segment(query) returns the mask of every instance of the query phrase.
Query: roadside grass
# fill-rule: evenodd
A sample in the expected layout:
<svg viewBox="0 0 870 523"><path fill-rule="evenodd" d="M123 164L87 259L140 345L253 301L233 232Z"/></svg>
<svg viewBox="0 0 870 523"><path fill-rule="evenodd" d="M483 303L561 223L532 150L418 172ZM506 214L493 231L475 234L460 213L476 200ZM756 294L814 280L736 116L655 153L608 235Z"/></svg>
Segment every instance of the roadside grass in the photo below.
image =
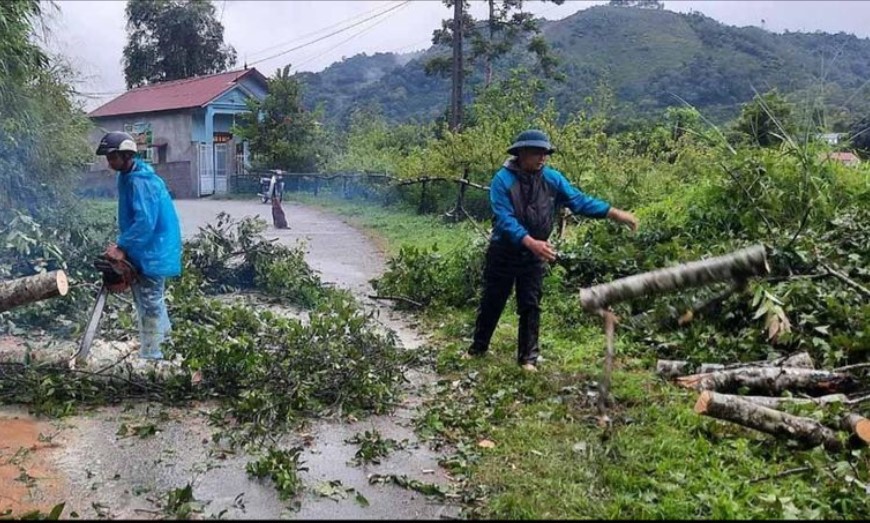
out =
<svg viewBox="0 0 870 523"><path fill-rule="evenodd" d="M516 319L514 298L509 301L486 358L467 361L459 358L469 343L475 316L472 307L457 309L431 308L420 314L421 327L431 334L439 380L433 396L423 406L416 421L418 433L436 448L447 442L457 450L442 462L460 480L471 517L515 519L585 518L630 519L701 519L868 518L870 508L863 484L847 478L867 478L868 457L862 449L847 455L831 455L819 448L807 450L740 427L696 415L692 410L697 395L661 381L651 370L656 355L617 336L617 358L612 381L612 427L598 426L594 395L602 366L604 337L598 320L571 312L570 295L545 294L541 331L543 361L537 374L525 374L515 365ZM386 242L386 252L394 255L403 244L424 247L433 242L456 248L470 241L476 232L468 225L458 227L433 218L368 204L296 194L291 199L330 210Z"/></svg>
<svg viewBox="0 0 870 523"><path fill-rule="evenodd" d="M295 192L285 192L285 202L296 202L319 208L326 209L346 219L350 223L366 231L387 256L396 256L402 246L422 248L437 244L440 249L446 251L465 245L474 233L472 226L464 223L457 226L451 226L435 215L418 215L412 207L398 204L387 207L374 204L343 199L340 195L322 192L317 196L309 193ZM288 220L292 220L292 210L285 209L288 214Z"/></svg>

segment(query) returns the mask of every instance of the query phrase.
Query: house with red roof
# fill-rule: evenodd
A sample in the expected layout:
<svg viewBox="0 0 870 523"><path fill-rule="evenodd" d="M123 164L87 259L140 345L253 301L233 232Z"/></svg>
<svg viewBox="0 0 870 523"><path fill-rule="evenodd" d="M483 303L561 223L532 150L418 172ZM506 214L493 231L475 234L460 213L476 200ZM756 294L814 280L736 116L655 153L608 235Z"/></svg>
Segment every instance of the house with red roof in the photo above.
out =
<svg viewBox="0 0 870 523"><path fill-rule="evenodd" d="M266 77L253 68L152 84L129 90L87 114L95 126L90 137L95 147L105 132L122 130L128 132L136 139L142 158L149 162L166 182L174 198L192 198L228 193L230 176L243 173L248 164L248 144L234 137L232 130L238 115L247 111L247 100L264 100L268 87ZM103 187L107 193L114 193L114 177L105 162L97 160L85 179L87 185Z"/></svg>
<svg viewBox="0 0 870 523"><path fill-rule="evenodd" d="M853 167L858 165L861 163L860 159L857 155L852 152L845 151L843 152L835 152L827 153L825 156L826 159L839 162L847 166Z"/></svg>

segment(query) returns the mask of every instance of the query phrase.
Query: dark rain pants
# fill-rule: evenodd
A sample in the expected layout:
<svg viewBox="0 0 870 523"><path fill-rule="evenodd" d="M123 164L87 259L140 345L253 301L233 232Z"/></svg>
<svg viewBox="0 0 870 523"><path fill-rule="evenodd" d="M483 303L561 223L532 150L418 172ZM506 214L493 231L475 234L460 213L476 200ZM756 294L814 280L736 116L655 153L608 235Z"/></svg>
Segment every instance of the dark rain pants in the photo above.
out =
<svg viewBox="0 0 870 523"><path fill-rule="evenodd" d="M535 365L539 352L538 342L540 319L540 305L545 264L524 247L517 248L496 243L491 243L486 254L484 274L484 290L478 310L472 346L469 350L470 354L481 355L487 351L492 336L513 287L516 287L517 312L519 316L517 362L521 364L530 363Z"/></svg>

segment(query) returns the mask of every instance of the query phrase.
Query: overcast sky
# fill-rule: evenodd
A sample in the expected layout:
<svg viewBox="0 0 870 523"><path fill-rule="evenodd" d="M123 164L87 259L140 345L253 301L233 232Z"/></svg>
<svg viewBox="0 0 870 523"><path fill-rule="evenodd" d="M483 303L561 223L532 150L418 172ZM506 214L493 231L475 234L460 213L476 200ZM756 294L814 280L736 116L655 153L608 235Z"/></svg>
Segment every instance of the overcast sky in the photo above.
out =
<svg viewBox="0 0 870 523"><path fill-rule="evenodd" d="M237 49L240 68L245 61L268 76L288 63L299 71L318 71L334 62L361 52L406 52L428 48L432 33L452 12L438 0L390 1L300 1L212 0L225 29L225 41ZM56 0L58 10L51 14L46 47L66 57L79 75L78 90L92 94L85 108L92 109L124 91L124 82L121 55L126 40L124 11L126 2L122 0ZM846 32L865 38L870 37L870 2L854 1L684 1L664 1L667 10L685 12L695 10L729 25L762 25L770 31L803 31ZM560 19L586 8L607 2L568 0L560 7L548 2L526 0L526 10L548 19ZM472 14L479 18L486 14L486 2L472 0ZM327 38L296 50L292 49L322 37ZM343 29L347 29L332 36L325 36Z"/></svg>

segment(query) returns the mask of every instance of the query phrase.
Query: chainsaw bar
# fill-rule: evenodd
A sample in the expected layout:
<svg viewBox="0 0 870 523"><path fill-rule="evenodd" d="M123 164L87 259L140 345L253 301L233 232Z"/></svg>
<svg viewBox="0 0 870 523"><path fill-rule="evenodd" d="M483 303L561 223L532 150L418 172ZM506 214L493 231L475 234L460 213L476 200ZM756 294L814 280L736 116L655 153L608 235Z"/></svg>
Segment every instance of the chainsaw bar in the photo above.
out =
<svg viewBox="0 0 870 523"><path fill-rule="evenodd" d="M83 365L87 359L95 336L97 332L102 315L108 293L108 289L105 284L101 284L97 297L96 302L93 308L83 337L78 350L71 361L72 366Z"/></svg>

